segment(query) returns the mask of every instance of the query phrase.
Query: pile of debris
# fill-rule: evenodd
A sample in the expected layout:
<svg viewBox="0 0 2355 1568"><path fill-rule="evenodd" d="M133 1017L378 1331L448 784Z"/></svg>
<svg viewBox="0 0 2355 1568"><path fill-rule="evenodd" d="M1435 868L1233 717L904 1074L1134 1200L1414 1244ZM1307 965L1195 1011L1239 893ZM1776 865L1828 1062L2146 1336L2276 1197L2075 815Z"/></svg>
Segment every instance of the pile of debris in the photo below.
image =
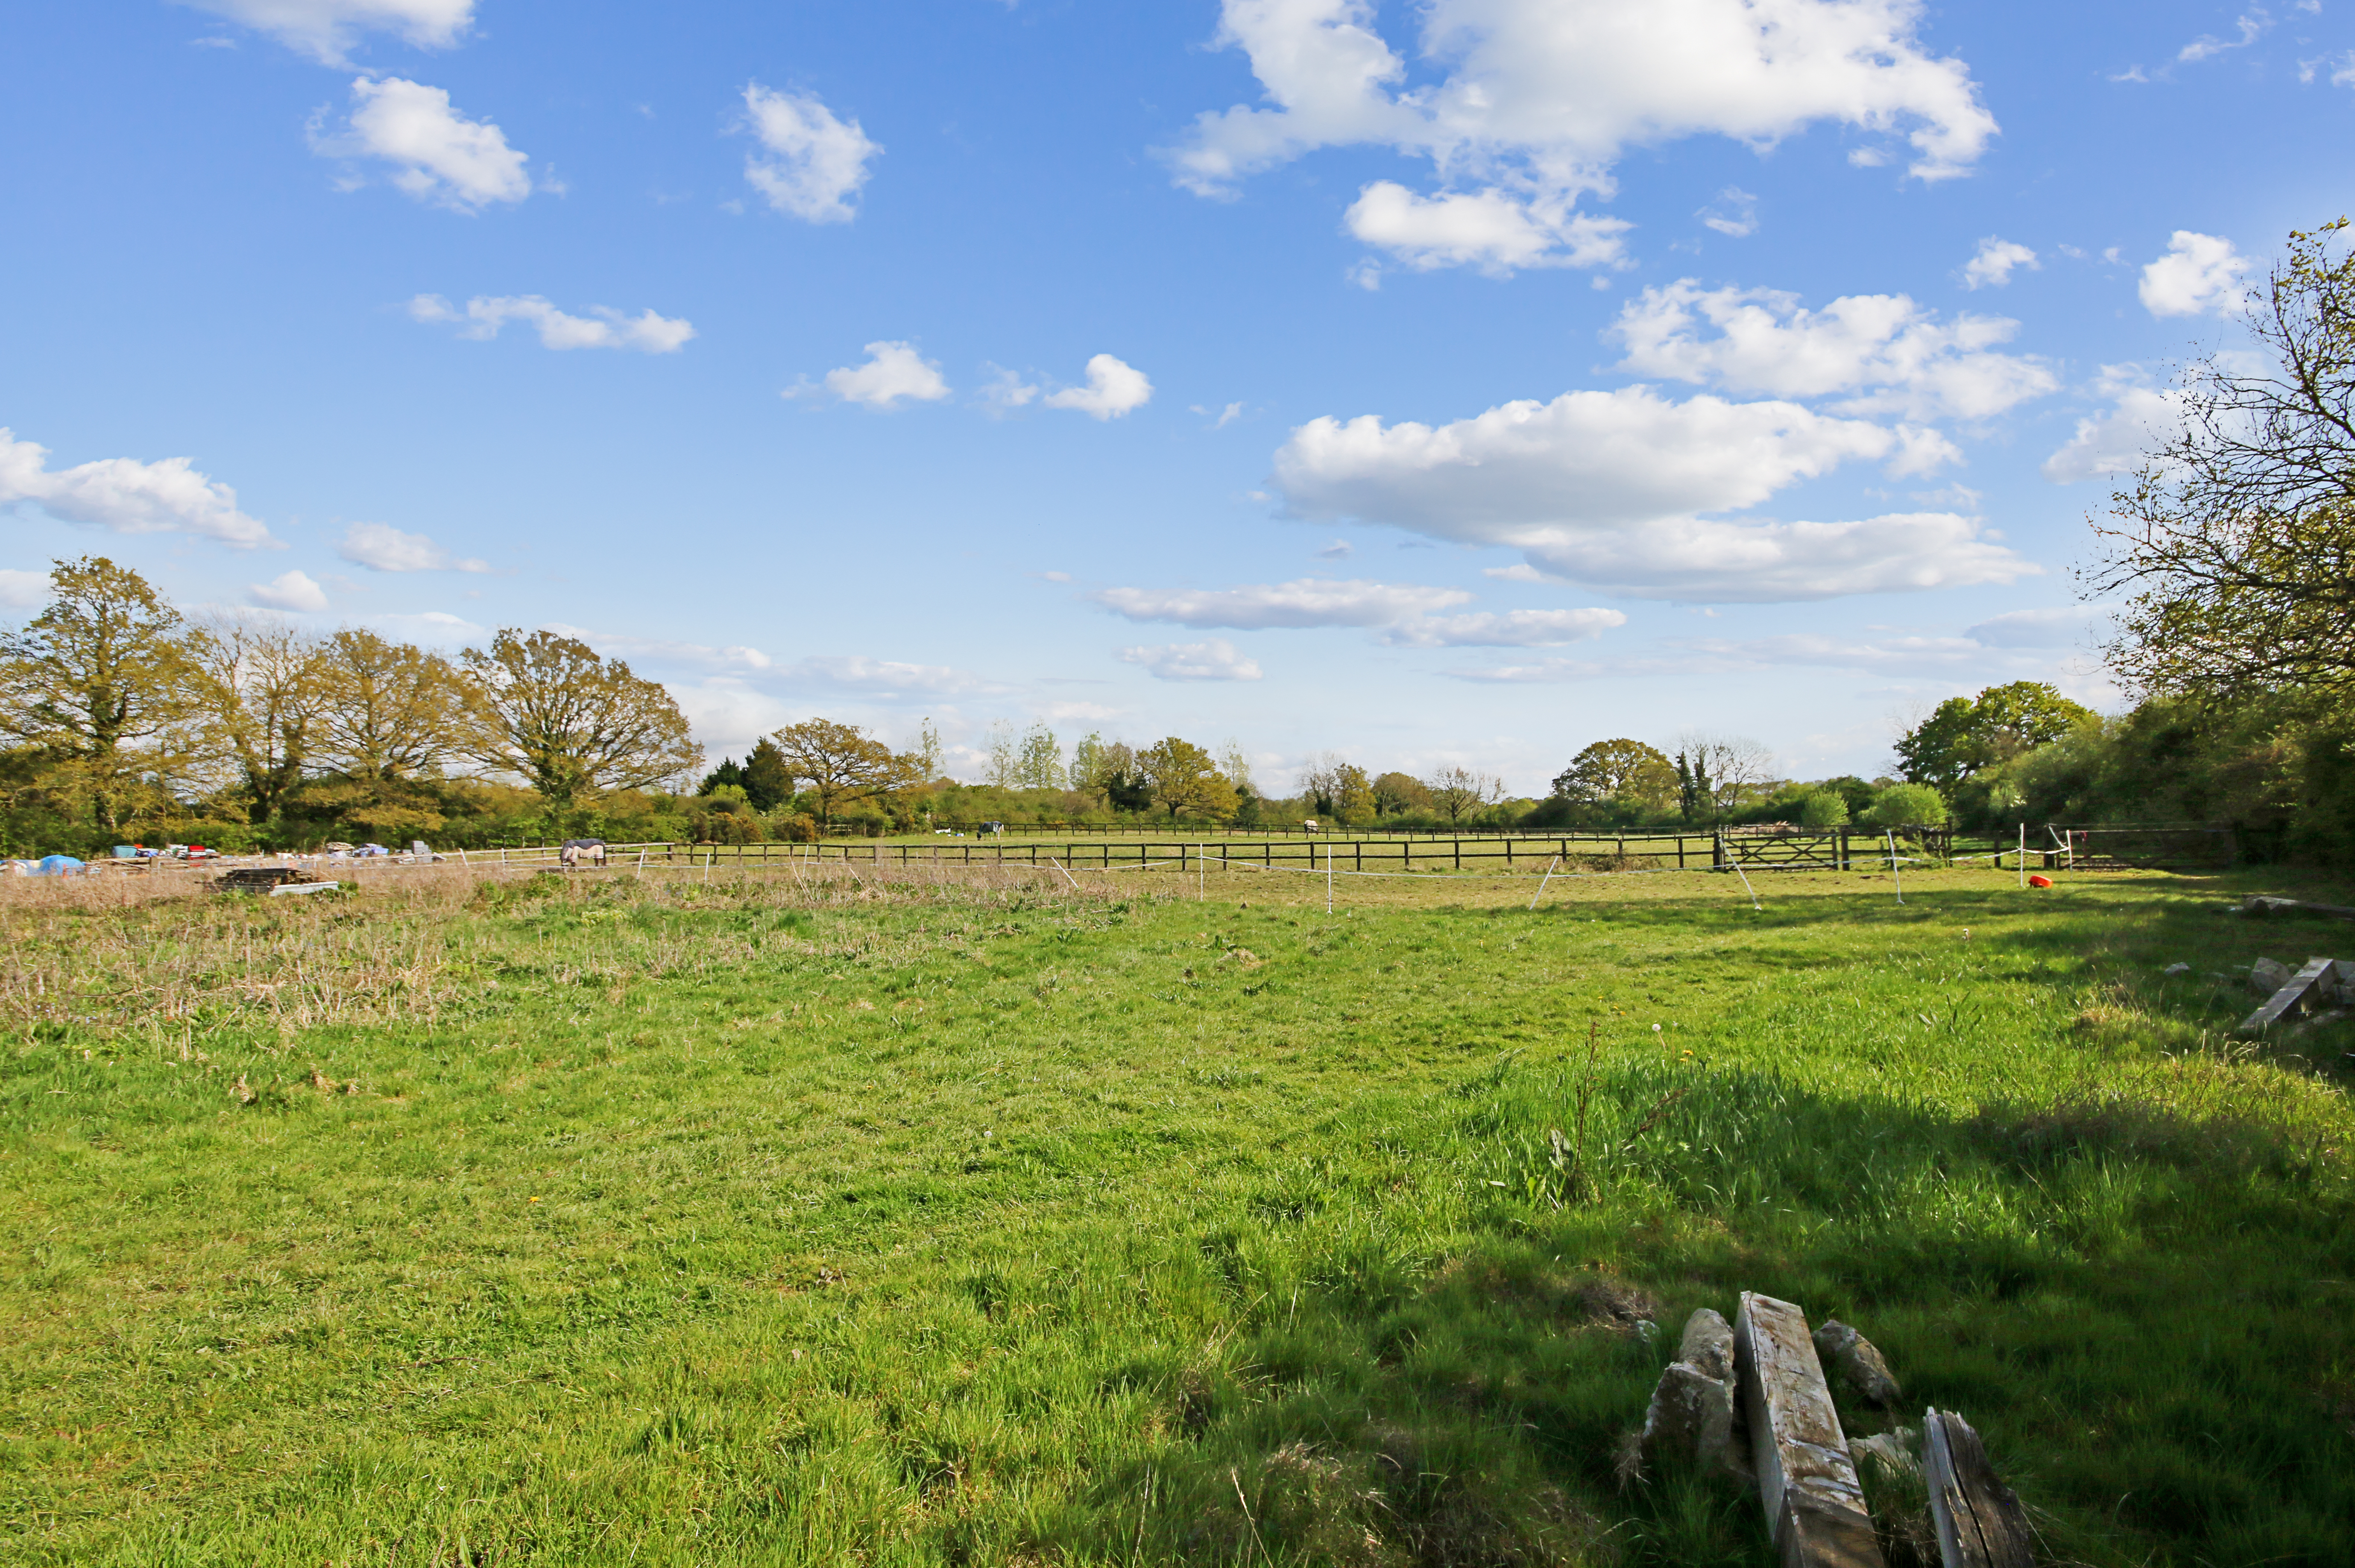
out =
<svg viewBox="0 0 2355 1568"><path fill-rule="evenodd" d="M1668 1367L1655 1391L1641 1435L1643 1453L1722 1475L1757 1491L1781 1562L1787 1568L1881 1568L1885 1562L1858 1468L1867 1459L1891 1476L1917 1477L1925 1488L1943 1568L2030 1568L2034 1560L2028 1521L2017 1496L1996 1477L1976 1432L1957 1414L1928 1409L1921 1430L1902 1428L1851 1442L1844 1434L1824 1369L1828 1361L1856 1398L1874 1409L1892 1410L1902 1392L1881 1353L1857 1330L1833 1318L1810 1334L1803 1309L1794 1304L1744 1291L1734 1324L1707 1307L1694 1313L1684 1328L1677 1360Z"/></svg>
<svg viewBox="0 0 2355 1568"><path fill-rule="evenodd" d="M2286 964L2262 957L2251 967L2249 985L2266 1000L2238 1027L2237 1032L2245 1036L2264 1036L2279 1025L2301 1019L2315 1026L2346 1018L2355 1002L2355 962L2313 957L2293 972Z"/></svg>
<svg viewBox="0 0 2355 1568"><path fill-rule="evenodd" d="M224 871L211 884L217 893L261 893L269 896L306 895L339 891L340 883L293 866L240 867Z"/></svg>

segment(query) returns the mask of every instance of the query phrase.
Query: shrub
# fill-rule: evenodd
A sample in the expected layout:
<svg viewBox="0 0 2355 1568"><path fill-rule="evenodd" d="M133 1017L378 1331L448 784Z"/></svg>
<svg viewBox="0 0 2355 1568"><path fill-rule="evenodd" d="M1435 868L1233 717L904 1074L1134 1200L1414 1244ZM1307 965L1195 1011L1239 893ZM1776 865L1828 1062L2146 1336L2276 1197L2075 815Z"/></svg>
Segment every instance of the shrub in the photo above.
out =
<svg viewBox="0 0 2355 1568"><path fill-rule="evenodd" d="M1948 810L1944 799L1935 789L1926 784L1898 784L1878 793L1865 816L1865 825L1875 827L1941 827L1948 820Z"/></svg>
<svg viewBox="0 0 2355 1568"><path fill-rule="evenodd" d="M1848 803L1840 795L1828 792L1810 793L1802 799L1797 815L1799 825L1812 828L1832 828L1847 824L1850 816Z"/></svg>

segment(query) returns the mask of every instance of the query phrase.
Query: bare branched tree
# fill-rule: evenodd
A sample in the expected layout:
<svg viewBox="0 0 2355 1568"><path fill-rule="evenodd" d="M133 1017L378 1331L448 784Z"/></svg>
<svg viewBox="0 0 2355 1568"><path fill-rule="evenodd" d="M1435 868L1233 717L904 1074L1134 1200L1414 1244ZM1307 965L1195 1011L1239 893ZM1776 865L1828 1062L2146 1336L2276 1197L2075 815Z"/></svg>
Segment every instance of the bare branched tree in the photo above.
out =
<svg viewBox="0 0 2355 1568"><path fill-rule="evenodd" d="M2252 368L2247 355L2211 356L2188 366L2179 377L2181 423L2113 501L2111 520L2093 519L2107 554L2082 576L2089 596L2133 591L2103 652L2115 671L2139 691L2221 697L2295 688L2343 690L2355 686L2355 257L2345 252L2346 219L2310 233L2297 233L2243 318L2264 363Z"/></svg>

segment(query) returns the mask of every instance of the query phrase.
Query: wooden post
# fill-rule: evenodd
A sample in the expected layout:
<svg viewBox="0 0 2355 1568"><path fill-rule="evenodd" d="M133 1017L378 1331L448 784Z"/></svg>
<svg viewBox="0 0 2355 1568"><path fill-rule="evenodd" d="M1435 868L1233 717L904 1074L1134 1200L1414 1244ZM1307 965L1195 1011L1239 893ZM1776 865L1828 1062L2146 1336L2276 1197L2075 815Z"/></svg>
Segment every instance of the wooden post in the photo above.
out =
<svg viewBox="0 0 2355 1568"><path fill-rule="evenodd" d="M2034 1568L2028 1520L2016 1495L1996 1477L1977 1433L1958 1415L1931 1409L1926 1413L1923 1432L1924 1477L1944 1568Z"/></svg>
<svg viewBox="0 0 2355 1568"><path fill-rule="evenodd" d="M1845 1437L1801 1308L1792 1304L1743 1291L1734 1333L1737 1378L1762 1500L1784 1568L1882 1568L1884 1563Z"/></svg>

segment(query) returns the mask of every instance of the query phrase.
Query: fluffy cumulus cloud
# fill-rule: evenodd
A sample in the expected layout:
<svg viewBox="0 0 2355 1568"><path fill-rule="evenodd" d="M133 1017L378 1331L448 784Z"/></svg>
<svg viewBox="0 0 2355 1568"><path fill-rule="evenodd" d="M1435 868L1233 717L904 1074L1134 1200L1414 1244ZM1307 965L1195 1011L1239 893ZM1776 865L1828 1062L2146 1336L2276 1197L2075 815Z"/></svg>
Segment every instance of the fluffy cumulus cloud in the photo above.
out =
<svg viewBox="0 0 2355 1568"><path fill-rule="evenodd" d="M2094 385L2096 394L2110 400L2109 408L2079 420L2071 439L2044 461L2041 472L2051 483L2068 484L2132 473L2145 464L2152 452L2180 430L2179 394L2142 385L2137 368L2131 366L2105 367Z"/></svg>
<svg viewBox="0 0 2355 1568"><path fill-rule="evenodd" d="M1157 679L1177 681L1215 681L1258 680L1263 676L1260 666L1221 638L1200 643L1125 647L1118 655L1123 661L1138 665Z"/></svg>
<svg viewBox="0 0 2355 1568"><path fill-rule="evenodd" d="M1274 481L1293 515L1314 519L1353 517L1454 542L1515 547L1538 572L1636 596L1692 601L1778 601L2008 581L2036 570L1983 535L1976 520L1950 513L1908 513L1836 522L1717 519L1707 515L1754 507L1790 483L1823 475L1850 459L1885 459L1892 473L1919 473L1954 456L1953 447L1933 432L1824 415L1790 401L1733 402L1705 395L1676 403L1644 387L1568 393L1548 404L1518 400L1444 426L1322 418L1298 427L1276 455Z"/></svg>
<svg viewBox="0 0 2355 1568"><path fill-rule="evenodd" d="M1376 144L1431 159L1439 188L1426 198L1369 186L1351 212L1352 231L1422 266L1456 261L1495 269L1615 260L1616 231L1573 227L1567 215L1581 194L1610 191L1612 166L1626 148L1698 134L1722 134L1761 148L1822 121L1913 144L1912 173L1930 180L1965 173L1997 130L1962 62L1931 57L1913 34L1920 8L1913 0L1663 0L1639 7L1611 0L1433 0L1422 9L1418 52L1433 80L1409 87L1407 59L1380 34L1371 0L1224 0L1217 43L1246 53L1267 103L1202 113L1167 156L1180 183L1205 195L1226 195L1244 177L1326 145Z"/></svg>
<svg viewBox="0 0 2355 1568"><path fill-rule="evenodd" d="M299 570L290 570L267 582L249 585L248 593L250 603L264 608L310 613L325 612L330 605L322 585Z"/></svg>
<svg viewBox="0 0 2355 1568"><path fill-rule="evenodd" d="M1984 287L2001 287L2008 284L2014 271L2023 269L2033 271L2041 269L2036 251L2028 247L1993 235L1982 240L1971 260L1962 269L1962 280L1966 289L1975 291Z"/></svg>
<svg viewBox="0 0 2355 1568"><path fill-rule="evenodd" d="M411 318L424 323L464 323L459 336L477 339L493 338L510 319L527 322L537 329L541 344L549 349L623 348L650 353L674 353L696 335L691 324L682 318L664 318L649 308L634 318L609 307L593 306L589 316L568 315L539 296L475 296L461 310L441 295L419 294L409 303Z"/></svg>
<svg viewBox="0 0 2355 1568"><path fill-rule="evenodd" d="M264 524L239 510L234 489L193 468L191 458L178 457L152 462L110 457L56 471L48 466L48 450L0 426L0 507L31 506L64 522L103 528L123 535L180 531L240 548L277 545Z"/></svg>
<svg viewBox="0 0 2355 1568"><path fill-rule="evenodd" d="M37 571L0 568L0 605L15 608L27 608L40 603L46 596L48 581L47 574Z"/></svg>
<svg viewBox="0 0 2355 1568"><path fill-rule="evenodd" d="M1464 646L1545 647L1599 638L1605 631L1626 624L1625 614L1610 609L1591 608L1548 611L1531 610L1417 618L1389 629L1380 640L1393 645L1426 647Z"/></svg>
<svg viewBox="0 0 2355 1568"><path fill-rule="evenodd" d="M1109 353L1092 355L1086 364L1086 385L1050 393L1044 400L1048 407L1081 411L1101 421L1120 417L1149 401L1153 389L1146 375Z"/></svg>
<svg viewBox="0 0 2355 1568"><path fill-rule="evenodd" d="M1912 419L1984 419L2058 388L2051 370L2035 359L1990 351L2018 332L2017 321L1964 314L1945 322L1905 295L1846 295L1814 312L1803 307L1795 294L1768 290L1704 289L1690 279L1647 289L1625 304L1609 335L1627 350L1619 368L1635 373L1785 398L1841 396L1838 411L1860 414L1894 413Z"/></svg>
<svg viewBox="0 0 2355 1568"><path fill-rule="evenodd" d="M493 570L485 561L473 559L453 559L448 551L427 535L410 533L381 523L356 522L349 525L337 551L343 560L374 571L393 573L442 571L480 573Z"/></svg>
<svg viewBox="0 0 2355 1568"><path fill-rule="evenodd" d="M2253 264L2238 252L2229 240L2180 229L2171 235L2168 253L2144 266L2137 290L2141 302L2154 316L2230 315L2241 308L2244 296L2242 280Z"/></svg>
<svg viewBox="0 0 2355 1568"><path fill-rule="evenodd" d="M312 146L323 155L349 159L372 159L392 165L391 183L412 197L464 212L474 212L489 204L520 202L533 190L525 154L510 146L501 128L488 122L469 121L453 109L448 91L396 77L360 77L352 84L352 107L344 128L329 134L314 123Z"/></svg>
<svg viewBox="0 0 2355 1568"><path fill-rule="evenodd" d="M363 33L384 31L419 48L446 48L458 42L473 23L474 0L182 0L186 4L261 31L326 65L346 66L348 52Z"/></svg>
<svg viewBox="0 0 2355 1568"><path fill-rule="evenodd" d="M851 200L870 176L868 165L884 149L866 136L858 120L842 121L814 94L775 91L752 82L744 89L745 123L762 149L747 155L746 178L774 209L813 223L849 222L857 216Z"/></svg>
<svg viewBox="0 0 2355 1568"><path fill-rule="evenodd" d="M879 410L891 409L902 401L938 401L952 392L936 362L925 361L911 344L899 341L876 341L865 346L868 359L861 365L834 368L824 377L822 389L796 388L784 394L790 398L821 390L838 399Z"/></svg>
<svg viewBox="0 0 2355 1568"><path fill-rule="evenodd" d="M2050 649L2070 645L2092 622L2083 606L2014 613L1971 628L1960 635L1926 635L1869 627L1862 635L1796 633L1749 639L1673 639L1651 654L1608 659L1554 658L1448 670L1442 673L1466 681L1508 684L1568 683L1636 676L1720 676L1790 667L1847 669L1880 675L1923 675L1955 683L2030 675L2047 679L2054 672Z"/></svg>
<svg viewBox="0 0 2355 1568"><path fill-rule="evenodd" d="M1378 181L1366 187L1344 216L1350 234L1419 271L1467 264L1494 276L1519 269L1553 266L1592 267L1611 264L1624 258L1624 233L1633 226L1621 219L1577 213L1565 197L1525 201L1496 189L1422 196L1393 181Z"/></svg>
<svg viewBox="0 0 2355 1568"><path fill-rule="evenodd" d="M1365 581L1307 578L1278 584L1250 585L1220 590L1153 590L1118 586L1093 593L1094 602L1132 621L1170 623L1192 627L1244 629L1388 626L1468 602L1473 595L1460 590Z"/></svg>

